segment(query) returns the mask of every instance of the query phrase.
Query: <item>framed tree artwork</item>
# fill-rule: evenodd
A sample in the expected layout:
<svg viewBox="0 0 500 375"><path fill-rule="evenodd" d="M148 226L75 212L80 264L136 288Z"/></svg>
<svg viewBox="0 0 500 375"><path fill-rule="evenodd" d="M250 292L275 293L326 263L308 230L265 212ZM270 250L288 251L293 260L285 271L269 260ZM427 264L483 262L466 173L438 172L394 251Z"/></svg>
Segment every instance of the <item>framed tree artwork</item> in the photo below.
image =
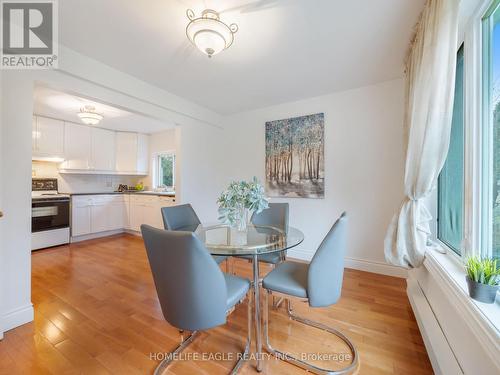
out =
<svg viewBox="0 0 500 375"><path fill-rule="evenodd" d="M324 113L303 116L267 122L265 126L266 162L266 193L271 197L323 198L324 197Z"/></svg>

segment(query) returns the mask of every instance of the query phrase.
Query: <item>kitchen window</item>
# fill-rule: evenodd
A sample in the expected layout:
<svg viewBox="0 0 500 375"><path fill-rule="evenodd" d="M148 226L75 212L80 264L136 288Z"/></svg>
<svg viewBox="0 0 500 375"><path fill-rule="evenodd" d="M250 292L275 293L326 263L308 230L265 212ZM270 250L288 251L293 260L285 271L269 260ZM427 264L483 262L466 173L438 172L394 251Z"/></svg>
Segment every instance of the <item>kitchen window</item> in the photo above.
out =
<svg viewBox="0 0 500 375"><path fill-rule="evenodd" d="M153 162L154 170L154 180L153 182L154 188L173 188L175 185L175 154L172 152L163 152L155 155Z"/></svg>
<svg viewBox="0 0 500 375"><path fill-rule="evenodd" d="M462 253L462 249L464 233L464 103L464 47L462 45L457 54L456 72L455 91L451 132L449 150L445 163L438 180L438 238L460 256Z"/></svg>

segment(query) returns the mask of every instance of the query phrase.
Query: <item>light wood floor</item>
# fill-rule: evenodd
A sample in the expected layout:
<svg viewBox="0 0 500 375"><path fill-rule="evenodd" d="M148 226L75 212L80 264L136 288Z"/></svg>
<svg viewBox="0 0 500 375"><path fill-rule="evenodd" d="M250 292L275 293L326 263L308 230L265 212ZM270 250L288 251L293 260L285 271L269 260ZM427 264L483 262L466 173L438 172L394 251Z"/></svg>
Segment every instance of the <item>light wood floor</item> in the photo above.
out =
<svg viewBox="0 0 500 375"><path fill-rule="evenodd" d="M163 321L141 238L128 235L120 235L36 252L32 257L32 299L35 309L35 321L8 332L0 343L0 374L150 374L157 363L150 359L150 354L168 352L178 344L178 331ZM338 328L353 340L359 351L360 359L359 374L432 374L432 369L405 292L405 280L352 270L345 271L342 299L333 307L322 309L310 309L302 303L293 307L300 314ZM348 352L336 339L287 319L283 308L271 314L271 336L275 345L289 352ZM241 351L246 331L246 305L241 305L230 315L227 325L202 333L186 353L235 352ZM181 361L170 368L172 374L222 374L232 367L230 361L199 361ZM306 374L303 370L275 359L266 359L263 374ZM250 265L243 260L236 263L237 274L250 276ZM251 360L244 365L241 374L256 374L254 364Z"/></svg>

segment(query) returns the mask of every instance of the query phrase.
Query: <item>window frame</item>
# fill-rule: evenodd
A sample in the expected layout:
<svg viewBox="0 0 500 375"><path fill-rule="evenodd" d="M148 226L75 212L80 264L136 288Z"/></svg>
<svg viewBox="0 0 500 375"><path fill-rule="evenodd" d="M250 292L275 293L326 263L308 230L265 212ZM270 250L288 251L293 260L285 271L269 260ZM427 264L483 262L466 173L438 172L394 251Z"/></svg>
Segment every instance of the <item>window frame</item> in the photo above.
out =
<svg viewBox="0 0 500 375"><path fill-rule="evenodd" d="M464 180L464 206L462 255L458 254L444 242L437 238L437 220L434 223L433 237L447 252L452 260L461 266L466 257L474 255L479 256L484 256L484 242L485 234L483 229L484 215L483 217L484 191L483 183L485 169L483 164L484 134L482 127L486 110L483 106L484 95L483 54L484 33L483 26L483 20L494 3L500 4L500 0L482 0L460 30L457 46L457 53L462 44L464 45ZM434 215L437 219L438 203L437 187L433 197Z"/></svg>
<svg viewBox="0 0 500 375"><path fill-rule="evenodd" d="M172 169L172 186L165 186L168 188L175 188L176 178L176 155L175 150L170 150L166 151L157 152L153 154L152 167L153 165L152 181L153 189L157 189L163 187L159 184L160 180L160 158L165 156L169 156L173 158Z"/></svg>
<svg viewBox="0 0 500 375"><path fill-rule="evenodd" d="M481 44L482 69L481 70L482 78L481 82L482 86L482 119L481 156L482 160L481 167L481 195L479 203L480 205L480 219L483 224L481 227L481 238L479 248L481 257L493 257L493 200L497 198L493 196L493 192L494 144L494 132L493 109L491 97L493 76L491 60L492 48L492 35L495 25L493 14L500 10L500 0L493 0L481 19L481 29L482 33Z"/></svg>
<svg viewBox="0 0 500 375"><path fill-rule="evenodd" d="M466 67L465 54L466 50L465 45L465 41L462 41L458 46L456 54L458 55L462 49L463 61L463 96L462 101L463 110L462 139L463 147L462 184L463 192L462 213L462 238L458 249L454 248L449 242L444 239L440 238L440 226L439 222L441 219L439 216L441 200L441 196L439 192L439 179L440 181L442 170L438 177L437 194L436 237L438 241L458 257L461 258L465 252L465 239L466 227L465 229L466 221L465 217L466 211L465 207L466 203L465 195L466 193L465 183L466 185L466 171L465 167L466 161L466 110L467 103L466 98Z"/></svg>

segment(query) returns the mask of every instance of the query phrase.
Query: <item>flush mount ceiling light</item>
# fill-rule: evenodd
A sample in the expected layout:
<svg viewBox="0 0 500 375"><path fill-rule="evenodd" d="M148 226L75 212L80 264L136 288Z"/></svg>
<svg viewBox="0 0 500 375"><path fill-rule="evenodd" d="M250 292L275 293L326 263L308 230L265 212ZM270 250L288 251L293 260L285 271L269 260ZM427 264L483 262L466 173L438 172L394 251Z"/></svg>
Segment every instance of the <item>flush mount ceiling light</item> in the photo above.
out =
<svg viewBox="0 0 500 375"><path fill-rule="evenodd" d="M90 105L86 105L79 110L81 111L77 114L78 116L84 124L91 125L97 125L103 118L102 114L97 113L95 107Z"/></svg>
<svg viewBox="0 0 500 375"><path fill-rule="evenodd" d="M195 18L194 10L188 9L186 13L188 18L190 21L186 28L186 33L189 40L201 51L210 57L230 47L234 39L234 35L238 30L238 26L232 22L229 26L221 21L220 20L219 13L213 10L207 9L202 12L201 17Z"/></svg>

